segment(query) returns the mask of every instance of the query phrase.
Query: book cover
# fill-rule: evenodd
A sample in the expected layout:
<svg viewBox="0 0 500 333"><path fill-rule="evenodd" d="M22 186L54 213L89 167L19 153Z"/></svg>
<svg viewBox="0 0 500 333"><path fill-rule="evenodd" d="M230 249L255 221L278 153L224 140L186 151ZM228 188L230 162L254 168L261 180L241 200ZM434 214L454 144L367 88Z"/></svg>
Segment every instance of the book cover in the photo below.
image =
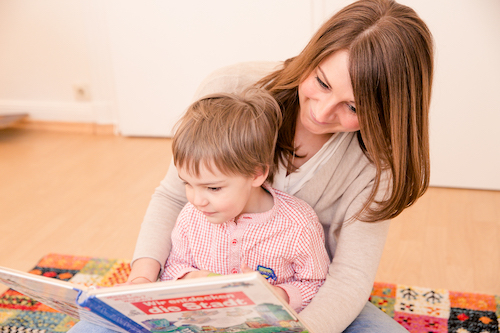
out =
<svg viewBox="0 0 500 333"><path fill-rule="evenodd" d="M0 282L59 311L77 318L82 319L122 332L263 332L310 332L300 320L297 314L273 292L267 281L257 272L252 273L220 276L145 284L120 286L96 289L0 267Z"/></svg>

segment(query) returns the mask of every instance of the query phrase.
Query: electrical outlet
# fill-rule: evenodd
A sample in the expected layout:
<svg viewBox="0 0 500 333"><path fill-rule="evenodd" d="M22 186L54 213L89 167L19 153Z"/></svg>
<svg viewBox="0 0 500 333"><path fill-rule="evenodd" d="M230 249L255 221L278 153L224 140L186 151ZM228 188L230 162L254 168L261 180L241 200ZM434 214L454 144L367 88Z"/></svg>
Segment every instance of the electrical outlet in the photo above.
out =
<svg viewBox="0 0 500 333"><path fill-rule="evenodd" d="M74 97L76 101L86 102L91 101L90 91L90 87L87 85L82 84L80 85L74 85L73 88L74 93Z"/></svg>

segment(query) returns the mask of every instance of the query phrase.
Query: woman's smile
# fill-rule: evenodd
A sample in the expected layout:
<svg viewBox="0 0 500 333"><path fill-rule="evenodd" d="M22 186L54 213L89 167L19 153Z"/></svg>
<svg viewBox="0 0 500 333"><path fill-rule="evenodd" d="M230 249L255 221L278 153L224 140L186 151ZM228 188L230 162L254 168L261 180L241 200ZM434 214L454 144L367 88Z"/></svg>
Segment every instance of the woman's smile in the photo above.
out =
<svg viewBox="0 0 500 333"><path fill-rule="evenodd" d="M317 120L311 108L310 112L310 116L313 121L314 122L318 124L319 125L326 125L329 123L325 122L321 122Z"/></svg>

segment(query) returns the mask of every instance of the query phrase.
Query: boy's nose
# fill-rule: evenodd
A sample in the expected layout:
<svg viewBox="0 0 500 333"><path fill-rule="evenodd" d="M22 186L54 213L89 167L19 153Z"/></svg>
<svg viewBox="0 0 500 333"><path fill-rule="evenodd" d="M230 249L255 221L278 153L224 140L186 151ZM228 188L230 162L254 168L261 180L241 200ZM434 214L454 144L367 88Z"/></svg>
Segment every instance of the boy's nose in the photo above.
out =
<svg viewBox="0 0 500 333"><path fill-rule="evenodd" d="M207 201L205 197L200 193L195 193L194 196L193 204L196 206L205 206L207 203Z"/></svg>

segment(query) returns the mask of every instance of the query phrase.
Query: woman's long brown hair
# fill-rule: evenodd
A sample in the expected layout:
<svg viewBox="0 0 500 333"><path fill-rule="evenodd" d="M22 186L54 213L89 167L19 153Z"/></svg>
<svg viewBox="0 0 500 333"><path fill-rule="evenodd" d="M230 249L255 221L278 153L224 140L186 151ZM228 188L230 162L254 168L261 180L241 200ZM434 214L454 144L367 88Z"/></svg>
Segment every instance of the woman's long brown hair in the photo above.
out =
<svg viewBox="0 0 500 333"><path fill-rule="evenodd" d="M322 26L299 55L286 61L282 69L272 73L257 83L266 88L277 100L283 112L283 124L279 131L275 162L293 168L288 162L294 151L293 142L299 108L298 87L321 62L338 50L349 50L350 72L360 129L358 137L361 148L367 157L376 167L375 183L370 197L356 217L364 221L372 222L393 218L415 202L428 188L430 173L428 119L433 77L433 47L432 36L426 25L412 9L391 0L360 0L342 9ZM384 170L390 171L391 179L388 196L374 204Z"/></svg>

